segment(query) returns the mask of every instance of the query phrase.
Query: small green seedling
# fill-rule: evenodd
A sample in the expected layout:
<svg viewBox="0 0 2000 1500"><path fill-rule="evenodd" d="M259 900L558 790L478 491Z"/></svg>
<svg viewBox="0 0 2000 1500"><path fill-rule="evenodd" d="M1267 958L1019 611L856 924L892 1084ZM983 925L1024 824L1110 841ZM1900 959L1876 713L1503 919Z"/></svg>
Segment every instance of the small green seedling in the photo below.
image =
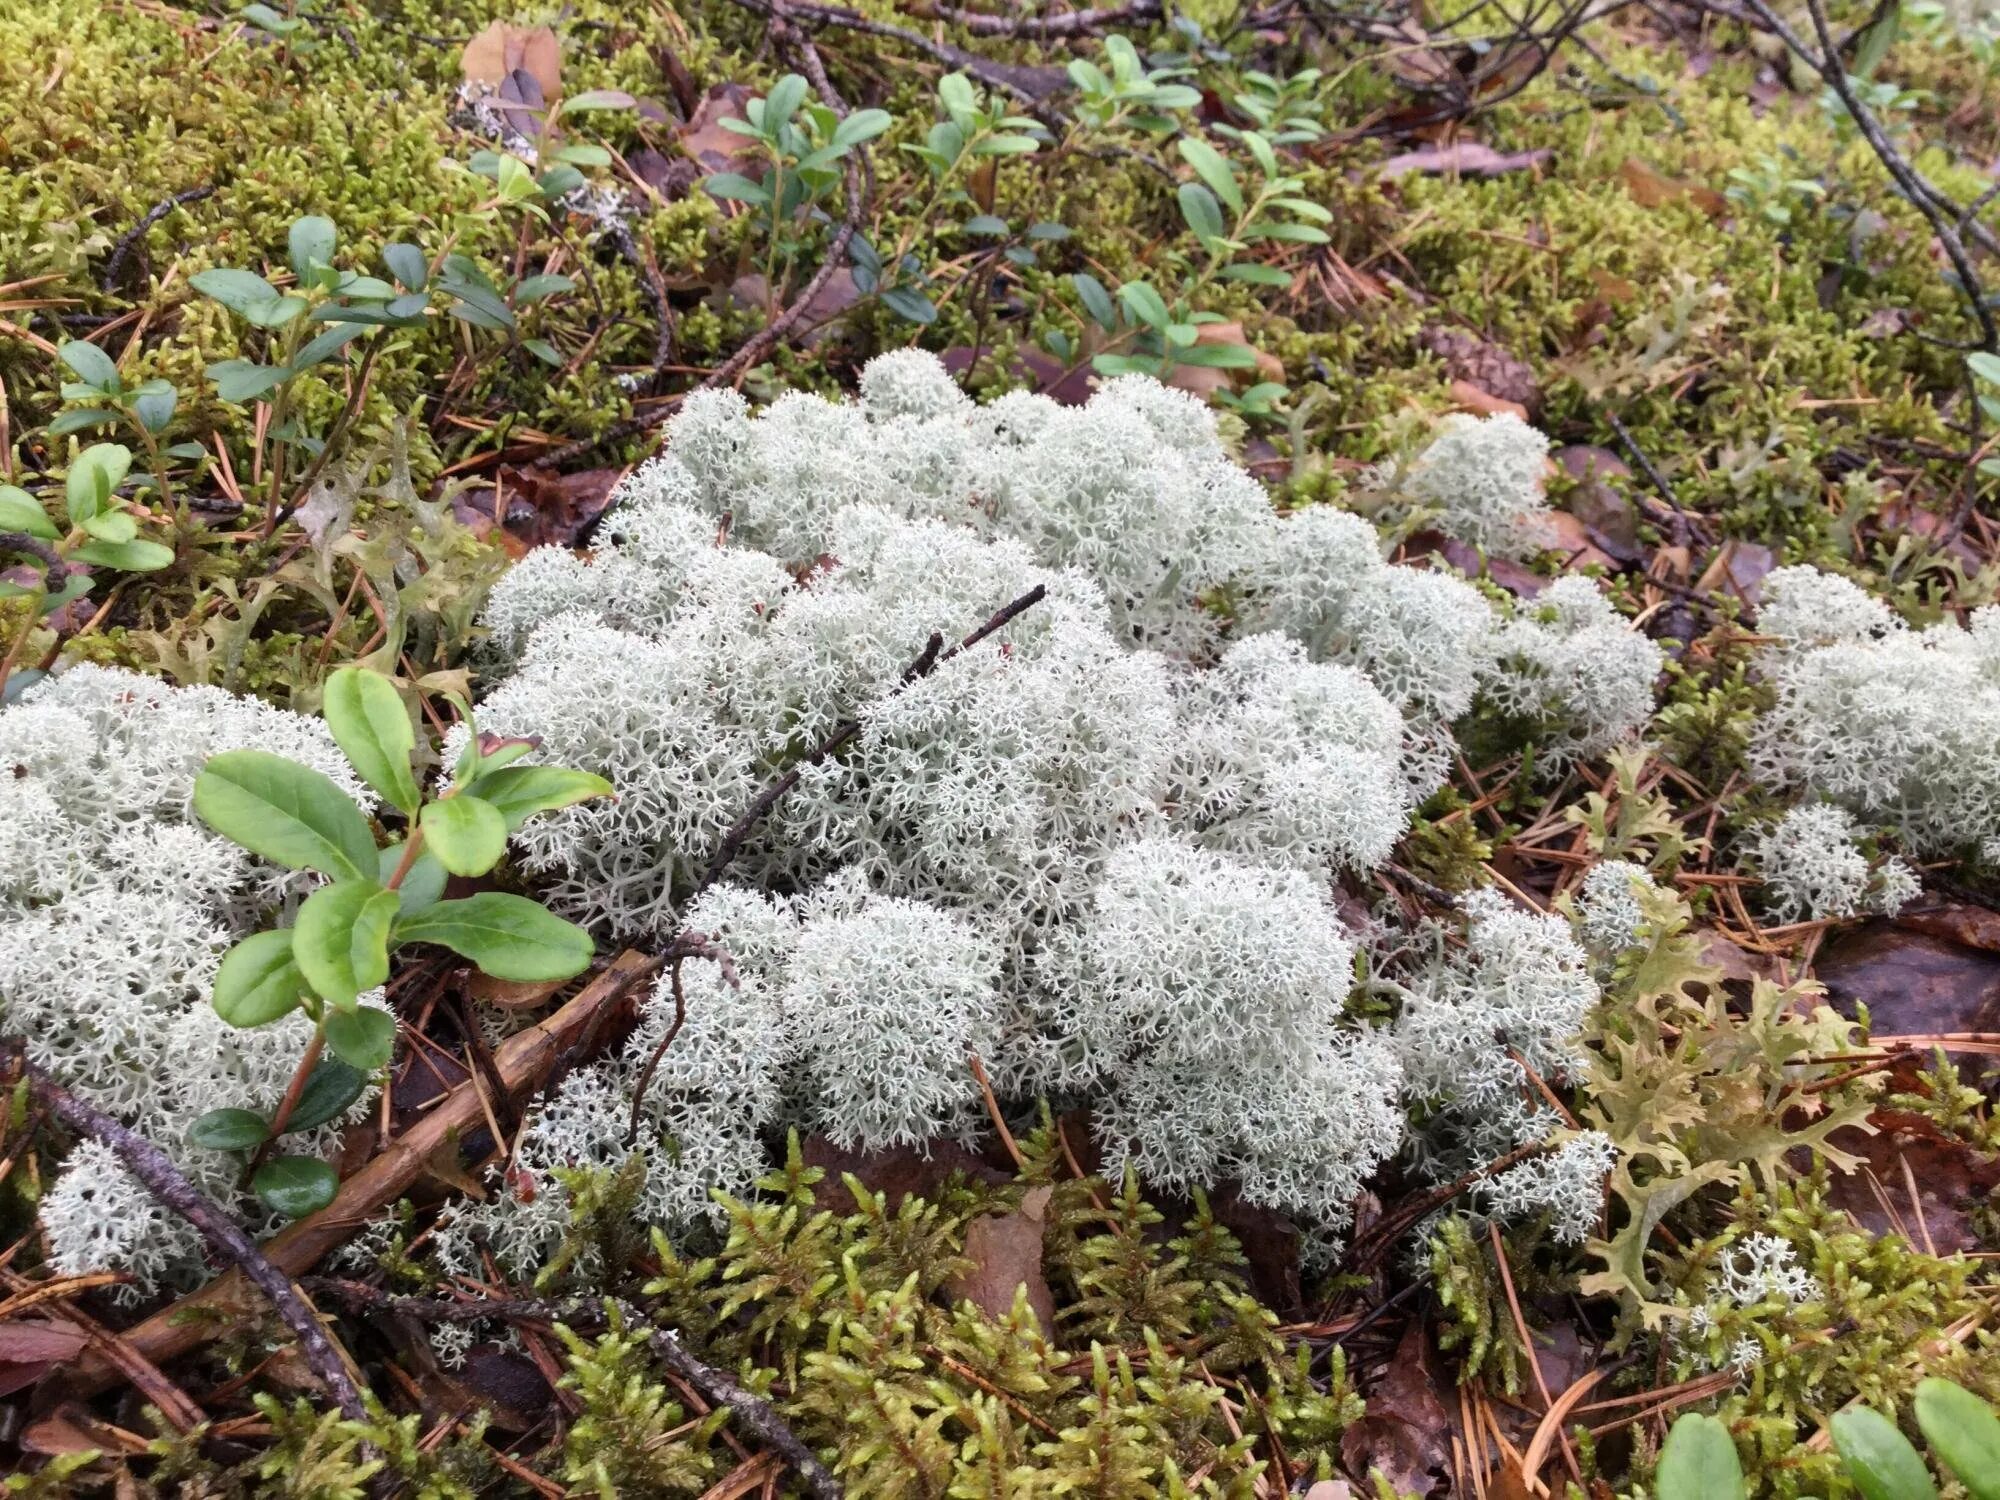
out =
<svg viewBox="0 0 2000 1500"><path fill-rule="evenodd" d="M346 667L328 679L323 712L333 737L359 777L404 819L404 836L382 848L364 812L327 775L282 756L258 750L227 751L208 760L194 787L194 811L214 830L268 861L328 877L301 903L291 927L252 934L224 956L213 989L213 1005L222 1019L238 1027L264 1026L302 1007L316 1027L287 1096L270 1119L242 1109L212 1111L194 1123L193 1139L218 1149L254 1152L252 1187L272 1210L292 1217L330 1202L338 1182L329 1166L310 1157L262 1159L276 1137L335 1119L358 1097L368 1076L389 1062L396 1037L391 1014L359 1003L362 994L387 982L392 952L411 944L434 944L458 953L494 979L525 982L561 981L583 972L595 951L589 934L523 896L489 891L458 899L442 899L448 875L484 876L504 857L507 839L528 817L612 792L604 778L573 770L515 764L533 747L529 741L483 742L473 733L443 795L425 796L412 769L415 734L403 701L385 675Z"/></svg>
<svg viewBox="0 0 2000 1500"><path fill-rule="evenodd" d="M92 585L91 568L145 573L166 568L176 560L173 548L139 537L139 521L119 491L132 465L131 449L103 442L84 449L72 463L66 477L61 524L29 491L0 483L0 556L40 571L35 583L0 581L0 598L25 598L30 602L26 617L0 661L0 700L29 636L43 618L86 593Z"/></svg>

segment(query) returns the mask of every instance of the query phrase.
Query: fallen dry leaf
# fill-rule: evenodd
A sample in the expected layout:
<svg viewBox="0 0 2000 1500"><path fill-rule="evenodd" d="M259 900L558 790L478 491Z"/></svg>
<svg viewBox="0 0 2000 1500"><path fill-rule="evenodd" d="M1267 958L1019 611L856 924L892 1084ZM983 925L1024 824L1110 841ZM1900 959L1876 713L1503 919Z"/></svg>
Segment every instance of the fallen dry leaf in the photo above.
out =
<svg viewBox="0 0 2000 1500"><path fill-rule="evenodd" d="M1378 169L1382 178L1393 179L1414 172L1468 175L1494 175L1538 166L1550 157L1551 150L1543 148L1511 153L1501 153L1479 141L1462 138L1449 144L1424 147L1389 158Z"/></svg>
<svg viewBox="0 0 2000 1500"><path fill-rule="evenodd" d="M1042 1270L1045 1213L1054 1188L1046 1185L1028 1190L1016 1211L974 1219L967 1229L963 1253L971 1268L945 1282L944 1291L954 1301L968 1301L994 1319L1006 1317L1022 1287L1045 1335L1054 1338L1054 1298Z"/></svg>
<svg viewBox="0 0 2000 1500"><path fill-rule="evenodd" d="M1612 451L1593 445L1570 445L1556 450L1550 457L1576 481L1562 502L1562 508L1582 523L1588 541L1623 564L1637 563L1644 555L1638 537L1639 513L1632 499L1609 481L1630 479L1630 468Z"/></svg>
<svg viewBox="0 0 2000 1500"><path fill-rule="evenodd" d="M822 1135L809 1135L801 1144L803 1164L821 1169L825 1174L813 1191L818 1208L841 1214L852 1213L855 1203L842 1178L852 1174L867 1190L883 1194L890 1214L897 1212L906 1196L933 1197L955 1171L975 1180L997 1185L1010 1177L954 1141L929 1142L927 1150L905 1146L874 1153L844 1150Z"/></svg>
<svg viewBox="0 0 2000 1500"><path fill-rule="evenodd" d="M1656 208L1685 198L1711 218L1720 218L1728 212L1730 203L1722 193L1704 184L1670 177L1639 158L1629 156L1620 166L1620 174L1629 195L1642 207Z"/></svg>
<svg viewBox="0 0 2000 1500"><path fill-rule="evenodd" d="M1508 413L1526 421L1529 416L1528 410L1522 403L1497 396L1466 379L1452 379L1448 390L1454 403L1461 409L1482 417Z"/></svg>
<svg viewBox="0 0 2000 1500"><path fill-rule="evenodd" d="M39 1319L19 1319L0 1324L0 1396L8 1395L33 1384L56 1365L74 1358L88 1344L88 1337L79 1329L68 1324Z"/></svg>
<svg viewBox="0 0 2000 1500"><path fill-rule="evenodd" d="M1454 1424L1440 1395L1441 1383L1432 1366L1428 1339L1419 1320L1413 1320L1379 1379L1366 1392L1367 1414L1341 1434L1341 1457L1351 1476L1363 1478L1376 1469L1400 1491L1420 1496L1429 1495L1450 1471L1450 1440Z"/></svg>
<svg viewBox="0 0 2000 1500"><path fill-rule="evenodd" d="M1552 511L1543 522L1550 535L1549 549L1564 555L1567 570L1576 571L1595 565L1609 572L1617 572L1619 561L1602 548L1581 519L1570 511Z"/></svg>
<svg viewBox="0 0 2000 1500"><path fill-rule="evenodd" d="M712 86L704 96L698 109L677 134L684 153L707 172L755 171L761 159L758 148L751 139L722 127L720 121L727 118L742 119L752 91L739 84L725 83Z"/></svg>
<svg viewBox="0 0 2000 1500"><path fill-rule="evenodd" d="M1891 1111L1875 1111L1870 1120L1882 1128L1872 1136L1852 1129L1834 1133L1833 1144L1864 1159L1865 1169L1831 1175L1828 1199L1873 1234L1902 1233L1916 1249L1947 1256L1986 1248L1972 1221L1972 1214L2000 1182L2000 1158L1976 1152L1961 1141L1941 1135L1927 1118Z"/></svg>
<svg viewBox="0 0 2000 1500"><path fill-rule="evenodd" d="M1697 580L1696 587L1703 590L1725 590L1746 603L1754 606L1760 598L1763 581L1777 564L1776 555L1770 547L1737 539L1730 539L1725 542Z"/></svg>
<svg viewBox="0 0 2000 1500"><path fill-rule="evenodd" d="M544 100L553 100L561 94L561 44L548 26L520 27L496 19L468 42L461 57L462 74L469 84L483 84L496 91L516 71L524 72L534 79Z"/></svg>
<svg viewBox="0 0 2000 1500"><path fill-rule="evenodd" d="M1899 928L1944 939L1974 949L1987 952L2000 952L2000 913L1984 907L1962 903L1947 903L1913 910L1907 909L1894 920Z"/></svg>

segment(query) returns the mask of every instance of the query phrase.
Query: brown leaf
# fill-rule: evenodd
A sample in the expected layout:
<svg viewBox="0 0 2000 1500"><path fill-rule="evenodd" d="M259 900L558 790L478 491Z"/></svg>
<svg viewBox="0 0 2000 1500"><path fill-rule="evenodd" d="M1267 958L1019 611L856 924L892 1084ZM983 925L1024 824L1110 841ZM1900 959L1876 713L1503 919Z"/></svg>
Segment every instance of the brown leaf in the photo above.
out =
<svg viewBox="0 0 2000 1500"><path fill-rule="evenodd" d="M132 1457L147 1452L149 1447L145 1438L97 1419L78 1404L66 1403L53 1412L27 1426L16 1441L24 1452L53 1457L95 1450Z"/></svg>
<svg viewBox="0 0 2000 1500"><path fill-rule="evenodd" d="M1608 571L1617 571L1620 562L1598 545L1596 539L1580 518L1569 511L1551 511L1543 522L1550 536L1549 549L1564 555L1566 568L1575 572L1594 564Z"/></svg>
<svg viewBox="0 0 2000 1500"><path fill-rule="evenodd" d="M1009 1174L997 1170L965 1148L952 1141L930 1142L927 1150L904 1146L873 1153L843 1150L821 1134L804 1138L801 1155L805 1165L822 1169L826 1175L814 1190L817 1207L839 1213L852 1213L854 1200L841 1179L850 1173L868 1189L884 1195L889 1213L897 1212L906 1196L933 1197L956 1170L977 1181L996 1184L1009 1180Z"/></svg>
<svg viewBox="0 0 2000 1500"><path fill-rule="evenodd" d="M519 1352L485 1342L467 1350L463 1366L455 1371L439 1369L426 1382L436 1386L444 1407L480 1409L499 1430L515 1433L527 1432L548 1419L555 1392L534 1362Z"/></svg>
<svg viewBox="0 0 2000 1500"><path fill-rule="evenodd" d="M497 91L510 74L520 70L533 78L544 100L553 100L561 94L561 46L553 31L547 26L520 27L496 19L468 42L461 58L462 73L468 83L482 83Z"/></svg>
<svg viewBox="0 0 2000 1500"><path fill-rule="evenodd" d="M1207 366L1175 365L1167 377L1166 384L1207 399L1219 390L1230 388L1239 376L1251 381L1284 381L1283 363L1264 351L1253 350L1257 361L1254 367L1241 370L1231 370ZM1251 347L1240 320L1199 325L1195 341L1196 345Z"/></svg>
<svg viewBox="0 0 2000 1500"><path fill-rule="evenodd" d="M1920 1035L2000 1029L2000 958L1883 921L1876 921L1834 940L1820 955L1814 970L1836 1006L1849 1015L1859 1003L1869 1005L1873 1031L1879 1035Z"/></svg>
<svg viewBox="0 0 2000 1500"><path fill-rule="evenodd" d="M1450 1470L1449 1452L1453 1422L1439 1393L1443 1385L1431 1365L1431 1350L1420 1320L1413 1320L1379 1380L1366 1393L1368 1414L1341 1434L1342 1459L1351 1476L1363 1478L1376 1469L1401 1492L1429 1496Z"/></svg>
<svg viewBox="0 0 2000 1500"><path fill-rule="evenodd" d="M1246 1202L1234 1184L1210 1194L1210 1206L1215 1219L1237 1237L1248 1263L1252 1285L1261 1300L1284 1317L1302 1310L1303 1302L1300 1272L1301 1236L1290 1219L1267 1206Z"/></svg>
<svg viewBox="0 0 2000 1500"><path fill-rule="evenodd" d="M825 340L833 331L831 326L841 314L861 301L862 295L850 267L842 267L834 272L804 306L800 319L787 338L810 347ZM753 272L738 278L730 287L731 298L745 308L763 309L768 305L767 282L763 274Z"/></svg>
<svg viewBox="0 0 2000 1500"><path fill-rule="evenodd" d="M73 1359L88 1343L87 1335L71 1325L38 1319L20 1319L0 1324L0 1396L8 1395L32 1385L57 1364Z"/></svg>
<svg viewBox="0 0 2000 1500"><path fill-rule="evenodd" d="M761 159L757 147L750 138L722 128L720 121L726 118L743 119L751 91L739 84L725 83L710 87L694 115L677 134L684 153L708 173L755 171Z"/></svg>
<svg viewBox="0 0 2000 1500"><path fill-rule="evenodd" d="M1448 390L1454 403L1461 409L1483 417L1507 412L1526 422L1530 414L1523 404L1494 395L1483 388L1465 379L1452 379Z"/></svg>
<svg viewBox="0 0 2000 1500"><path fill-rule="evenodd" d="M484 491L469 503L495 517L502 529L525 549L545 545L573 546L610 505L613 492L624 475L623 469L599 468L558 474L546 468L503 465L495 473L495 489Z"/></svg>
<svg viewBox="0 0 2000 1500"><path fill-rule="evenodd" d="M1725 542L1697 580L1696 587L1705 590L1725 590L1753 607L1760 599L1763 580L1776 566L1776 555L1768 546L1730 538Z"/></svg>
<svg viewBox="0 0 2000 1500"><path fill-rule="evenodd" d="M1588 541L1623 564L1637 563L1644 555L1638 539L1639 512L1630 497L1609 481L1630 479L1630 469L1610 450L1592 445L1568 445L1550 455L1557 464L1577 481L1562 502L1562 508L1583 524Z"/></svg>
<svg viewBox="0 0 2000 1500"><path fill-rule="evenodd" d="M967 1229L963 1255L972 1262L970 1269L944 1283L944 1290L953 1301L967 1301L997 1320L1012 1310L1018 1290L1023 1287L1045 1335L1054 1338L1054 1298L1042 1271L1045 1214L1053 1189L1046 1185L1030 1189L1015 1212L976 1218Z"/></svg>
<svg viewBox="0 0 2000 1500"><path fill-rule="evenodd" d="M1382 163L1378 175L1391 180L1412 172L1470 175L1494 175L1538 166L1550 157L1551 150L1543 148L1511 153L1500 153L1480 141L1461 138L1448 144L1428 146L1394 156Z"/></svg>
<svg viewBox="0 0 2000 1500"><path fill-rule="evenodd" d="M1620 174L1629 195L1643 208L1656 208L1685 198L1711 218L1720 218L1728 212L1729 202L1723 194L1704 184L1670 177L1639 158L1627 157L1620 167Z"/></svg>

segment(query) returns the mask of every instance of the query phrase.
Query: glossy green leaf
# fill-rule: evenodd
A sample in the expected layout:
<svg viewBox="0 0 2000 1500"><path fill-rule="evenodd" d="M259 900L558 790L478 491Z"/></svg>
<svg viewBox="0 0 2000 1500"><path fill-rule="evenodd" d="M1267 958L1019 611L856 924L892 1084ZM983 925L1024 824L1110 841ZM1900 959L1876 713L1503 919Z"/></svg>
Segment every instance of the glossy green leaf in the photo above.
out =
<svg viewBox="0 0 2000 1500"><path fill-rule="evenodd" d="M849 148L885 134L894 121L888 112L878 108L867 108L852 112L837 124L830 138L831 144L843 148Z"/></svg>
<svg viewBox="0 0 2000 1500"><path fill-rule="evenodd" d="M396 923L397 941L437 943L470 960L489 976L510 981L541 982L571 978L588 967L595 949L587 932L557 917L532 900L504 893L484 892L466 899L442 901Z"/></svg>
<svg viewBox="0 0 2000 1500"><path fill-rule="evenodd" d="M473 877L489 872L504 855L509 826L501 810L479 797L461 793L425 805L419 818L428 848L449 873Z"/></svg>
<svg viewBox="0 0 2000 1500"><path fill-rule="evenodd" d="M337 231L331 220L321 216L312 215L299 218L291 227L288 236L289 261L294 272L302 279L308 278L314 267L331 267L337 243Z"/></svg>
<svg viewBox="0 0 2000 1500"><path fill-rule="evenodd" d="M165 380L147 380L130 398L131 410L148 432L156 434L163 431L170 423L178 403L178 391Z"/></svg>
<svg viewBox="0 0 2000 1500"><path fill-rule="evenodd" d="M15 486L0 484L0 530L19 532L43 539L54 540L60 536L60 532L39 503L27 492Z"/></svg>
<svg viewBox="0 0 2000 1500"><path fill-rule="evenodd" d="M1987 1402L1953 1382L1933 1377L1921 1381L1915 1389L1915 1419L1937 1457L1949 1468L1975 1500L2000 1500L2000 1418Z"/></svg>
<svg viewBox="0 0 2000 1500"><path fill-rule="evenodd" d="M369 879L340 880L315 890L300 907L292 932L293 956L314 991L338 1008L352 1009L361 993L384 983L388 977L390 933L399 908L397 896Z"/></svg>
<svg viewBox="0 0 2000 1500"><path fill-rule="evenodd" d="M579 112L633 108L638 101L630 94L616 89L596 89L581 92L564 100L560 107L560 114L566 115Z"/></svg>
<svg viewBox="0 0 2000 1500"><path fill-rule="evenodd" d="M342 350L346 345L367 334L374 319L354 318L340 321L320 332L299 349L288 369L288 373L296 373L312 368Z"/></svg>
<svg viewBox="0 0 2000 1500"><path fill-rule="evenodd" d="M566 768L533 766L514 766L484 772L468 789L503 814L509 833L519 828L528 817L540 812L553 810L614 793L613 785L602 777Z"/></svg>
<svg viewBox="0 0 2000 1500"><path fill-rule="evenodd" d="M313 869L336 879L371 879L378 856L368 823L352 800L326 775L278 755L256 750L234 750L212 757L197 778L193 796L195 811L210 828L259 855L292 869Z"/></svg>
<svg viewBox="0 0 2000 1500"><path fill-rule="evenodd" d="M350 1011L336 1011L326 1017L324 1025L326 1044L339 1060L364 1073L373 1073L387 1064L393 1056L396 1033L395 1018L384 1011L368 1007L358 1007Z"/></svg>
<svg viewBox="0 0 2000 1500"><path fill-rule="evenodd" d="M1849 1476L1867 1500L1937 1500L1936 1486L1916 1449L1890 1420L1869 1408L1855 1407L1836 1414L1829 1422L1834 1443Z"/></svg>
<svg viewBox="0 0 2000 1500"><path fill-rule="evenodd" d="M449 875L428 850L422 850L411 864L397 890L400 914L407 915L441 900ZM386 886L400 864L405 844L400 842L382 848L379 852L379 881Z"/></svg>
<svg viewBox="0 0 2000 1500"><path fill-rule="evenodd" d="M1205 240L1221 238L1225 233L1225 227L1216 198L1207 188L1197 183L1182 183L1177 193L1184 220L1195 234Z"/></svg>
<svg viewBox="0 0 2000 1500"><path fill-rule="evenodd" d="M258 1199L272 1212L293 1220L305 1217L325 1207L333 1201L338 1192L339 1180L333 1168L319 1159L300 1157L279 1157L266 1162L253 1176L251 1186Z"/></svg>
<svg viewBox="0 0 2000 1500"><path fill-rule="evenodd" d="M1656 1484L1659 1500L1743 1500L1746 1489L1736 1447L1727 1429L1716 1417L1690 1412L1676 1420L1660 1455Z"/></svg>
<svg viewBox="0 0 2000 1500"><path fill-rule="evenodd" d="M362 668L342 667L327 679L321 711L328 727L350 765L372 789L407 816L414 816L421 798L411 763L416 737L404 702L386 675Z"/></svg>
<svg viewBox="0 0 2000 1500"><path fill-rule="evenodd" d="M763 102L761 126L765 134L774 138L781 127L789 122L807 96L809 85L804 77L795 73L785 75L771 89Z"/></svg>
<svg viewBox="0 0 2000 1500"><path fill-rule="evenodd" d="M211 1150L226 1151L252 1151L269 1137L268 1123L262 1115L244 1108L222 1108L207 1112L195 1120L189 1129L188 1138L192 1144Z"/></svg>
<svg viewBox="0 0 2000 1500"><path fill-rule="evenodd" d="M1118 326L1119 319L1114 302L1100 281L1087 273L1073 273L1070 279L1089 316L1103 329L1110 332Z"/></svg>
<svg viewBox="0 0 2000 1500"><path fill-rule="evenodd" d="M59 359L83 381L100 391L109 394L116 393L122 386L115 362L103 350L85 340L69 339L58 345L57 352Z"/></svg>
<svg viewBox="0 0 2000 1500"><path fill-rule="evenodd" d="M703 187L713 196L724 201L739 201L762 205L770 203L770 192L760 184L738 173L725 172L710 175L703 180Z"/></svg>
<svg viewBox="0 0 2000 1500"><path fill-rule="evenodd" d="M292 373L287 367L263 365L240 359L230 359L207 365L206 373L216 386L218 398L228 402L246 402L263 396Z"/></svg>
<svg viewBox="0 0 2000 1500"><path fill-rule="evenodd" d="M286 1133L304 1132L339 1118L358 1100L367 1086L369 1075L336 1057L323 1057L310 1075L286 1124Z"/></svg>
<svg viewBox="0 0 2000 1500"><path fill-rule="evenodd" d="M271 1023L294 1010L309 988L293 957L291 933L287 930L258 932L240 942L223 957L213 986L211 1003L219 1016L231 1026L249 1028Z"/></svg>
<svg viewBox="0 0 2000 1500"><path fill-rule="evenodd" d="M1142 282L1127 282L1120 286L1118 295L1120 301L1135 319L1158 331L1164 331L1172 320L1162 297L1149 285Z"/></svg>
<svg viewBox="0 0 2000 1500"><path fill-rule="evenodd" d="M571 278L558 274L545 273L523 278L515 287L514 293L517 304L530 304L556 294L573 290L574 284Z"/></svg>
<svg viewBox="0 0 2000 1500"><path fill-rule="evenodd" d="M242 315L253 325L269 329L279 328L293 321L307 310L308 304L305 299L292 296L282 296L273 301L254 303L243 310Z"/></svg>
<svg viewBox="0 0 2000 1500"><path fill-rule="evenodd" d="M381 254L384 265L400 285L413 291L420 291L427 285L429 271L428 260L418 246L405 242L391 242L383 247Z"/></svg>
<svg viewBox="0 0 2000 1500"><path fill-rule="evenodd" d="M120 444L98 443L85 448L73 462L66 477L66 504L71 523L80 525L104 509L131 467L132 452Z"/></svg>
<svg viewBox="0 0 2000 1500"><path fill-rule="evenodd" d="M240 269L220 268L198 273L190 278L190 285L237 313L246 313L251 307L274 302L279 298L278 290L261 276Z"/></svg>
<svg viewBox="0 0 2000 1500"><path fill-rule="evenodd" d="M95 565L131 572L152 572L168 567L175 561L175 554L172 549L161 544L143 540L113 541L93 540L74 549L70 554L73 559Z"/></svg>
<svg viewBox="0 0 2000 1500"><path fill-rule="evenodd" d="M120 414L113 410L91 407L68 410L58 414L49 424L46 430L49 436L63 436L76 432L113 424L120 420Z"/></svg>
<svg viewBox="0 0 2000 1500"><path fill-rule="evenodd" d="M1177 144L1180 154L1221 202L1228 205L1232 213L1241 215L1244 209L1244 200L1233 168L1215 147L1196 136L1183 136Z"/></svg>
<svg viewBox="0 0 2000 1500"><path fill-rule="evenodd" d="M103 541L118 543L131 541L137 536L137 521L129 512L122 509L109 509L90 517L81 523L81 529L88 535Z"/></svg>

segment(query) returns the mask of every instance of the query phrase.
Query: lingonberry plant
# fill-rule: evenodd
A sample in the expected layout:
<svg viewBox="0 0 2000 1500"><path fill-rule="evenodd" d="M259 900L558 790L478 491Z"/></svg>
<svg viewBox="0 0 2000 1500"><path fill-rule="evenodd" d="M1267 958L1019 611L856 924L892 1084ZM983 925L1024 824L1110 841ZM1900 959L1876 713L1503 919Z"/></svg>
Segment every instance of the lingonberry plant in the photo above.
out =
<svg viewBox="0 0 2000 1500"><path fill-rule="evenodd" d="M214 1110L196 1123L195 1139L211 1148L251 1152L251 1188L275 1211L295 1216L324 1205L338 1184L331 1166L310 1156L264 1160L277 1137L335 1118L359 1095L367 1076L390 1061L395 1039L394 1015L361 999L388 980L391 952L416 942L448 947L497 980L562 981L587 968L594 951L589 935L526 897L494 891L444 900L447 876L483 877L502 860L509 834L532 815L611 793L610 784L595 774L517 763L535 747L528 739L497 741L470 734L443 793L426 797L413 770L414 731L403 701L385 675L346 667L328 680L323 712L328 728L355 773L406 821L403 836L381 848L363 810L325 773L268 750L236 749L211 757L193 786L194 811L216 832L271 862L328 877L301 904L290 927L253 933L228 952L216 974L212 1003L222 1019L237 1027L263 1026L303 1007L315 1028L290 1086L271 1117L241 1108Z"/></svg>

